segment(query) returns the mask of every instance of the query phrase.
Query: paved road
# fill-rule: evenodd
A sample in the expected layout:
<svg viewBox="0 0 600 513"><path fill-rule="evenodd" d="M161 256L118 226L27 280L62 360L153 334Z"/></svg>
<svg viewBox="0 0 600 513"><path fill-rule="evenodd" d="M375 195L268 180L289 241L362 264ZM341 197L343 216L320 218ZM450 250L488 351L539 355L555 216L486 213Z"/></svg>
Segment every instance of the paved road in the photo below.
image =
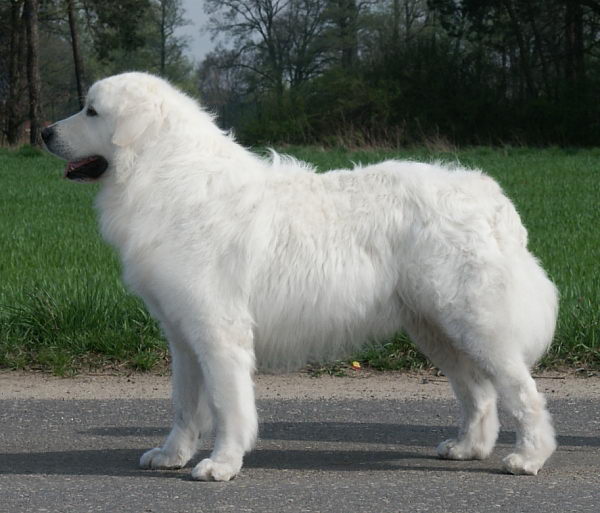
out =
<svg viewBox="0 0 600 513"><path fill-rule="evenodd" d="M421 512L600 512L600 401L568 398L549 401L559 435L560 449L537 477L516 477L500 473L501 458L507 454L514 437L510 431L502 431L496 453L486 462L453 462L436 459L434 447L441 440L453 435L456 412L454 403L446 400L403 401L391 400L260 400L261 440L256 451L249 455L240 477L229 483L203 483L190 480L189 468L178 471L151 471L137 469L138 458L145 449L157 445L165 434L171 417L168 400L0 400L0 512L90 512Z"/></svg>

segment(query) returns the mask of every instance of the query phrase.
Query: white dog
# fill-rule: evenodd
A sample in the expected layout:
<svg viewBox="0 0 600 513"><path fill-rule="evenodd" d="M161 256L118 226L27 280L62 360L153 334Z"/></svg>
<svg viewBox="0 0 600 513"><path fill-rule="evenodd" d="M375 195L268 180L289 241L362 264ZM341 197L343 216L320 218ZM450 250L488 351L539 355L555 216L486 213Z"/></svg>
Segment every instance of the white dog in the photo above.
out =
<svg viewBox="0 0 600 513"><path fill-rule="evenodd" d="M84 181L99 180L102 186L97 202L103 236L119 250L126 282L159 321L169 342L173 361L174 426L163 446L144 453L140 463L143 468L175 468L184 466L195 454L199 436L215 433L214 451L192 469L194 479L228 481L240 471L244 454L254 446L258 428L253 385L255 365L266 370L295 369L310 361L345 356L367 340L388 337L403 328L426 355L447 375L464 412L458 438L442 442L437 449L440 457L461 460L486 458L492 450L498 434L497 394L517 423L517 449L504 460L508 472L535 475L556 447L550 416L528 370L552 341L557 313L557 291L528 249L526 232L514 207L494 181L480 172L437 165L397 161L318 174L310 166L288 158L262 159L243 148L220 130L198 104L159 78L144 73L128 73L101 80L91 87L83 111L46 129L43 136L49 150L67 161L66 177Z"/></svg>

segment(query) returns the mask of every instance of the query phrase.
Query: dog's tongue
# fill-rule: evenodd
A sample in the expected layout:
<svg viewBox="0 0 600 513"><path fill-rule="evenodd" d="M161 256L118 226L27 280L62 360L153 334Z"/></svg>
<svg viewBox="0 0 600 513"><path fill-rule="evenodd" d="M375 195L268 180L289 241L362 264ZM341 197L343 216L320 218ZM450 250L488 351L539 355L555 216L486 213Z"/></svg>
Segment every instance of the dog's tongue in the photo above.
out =
<svg viewBox="0 0 600 513"><path fill-rule="evenodd" d="M68 162L65 168L64 176L66 177L67 175L76 169L89 163L97 159L97 157L90 157L79 160Z"/></svg>
<svg viewBox="0 0 600 513"><path fill-rule="evenodd" d="M74 170L91 162L97 158L95 157L89 157L80 160L74 161L69 161L66 166L65 171L66 175Z"/></svg>

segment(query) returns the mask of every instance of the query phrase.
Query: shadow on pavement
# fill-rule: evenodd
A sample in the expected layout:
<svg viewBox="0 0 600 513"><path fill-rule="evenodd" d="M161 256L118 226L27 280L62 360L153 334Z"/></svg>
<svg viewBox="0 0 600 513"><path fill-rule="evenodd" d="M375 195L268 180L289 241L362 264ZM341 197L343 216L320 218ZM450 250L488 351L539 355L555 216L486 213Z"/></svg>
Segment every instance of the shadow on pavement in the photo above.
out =
<svg viewBox="0 0 600 513"><path fill-rule="evenodd" d="M266 422L260 424L259 435L260 440L285 440L325 442L374 443L421 447L435 446L443 440L456 436L456 428L451 426L436 426L401 424L337 422ZM133 436L165 437L169 432L168 427L109 426L89 429L78 433L99 436L124 437ZM580 436L558 435L558 446L579 447L600 447L600 436ZM515 443L515 433L511 431L501 431L497 443L511 445Z"/></svg>
<svg viewBox="0 0 600 513"><path fill-rule="evenodd" d="M435 444L455 434L455 429L447 426L401 425L378 423L326 422L268 422L261 424L260 435L262 442L245 460L245 468L311 471L407 471L472 472L494 474L500 473L499 458L493 457L491 461L459 462L438 459L435 455ZM150 447L132 448L83 449L59 451L8 453L0 455L0 474L38 474L132 476L189 479L189 471L150 471L137 468L139 456ZM157 445L169 430L162 427L139 427L116 426L89 429L77 432L85 437L77 442L94 447L94 439L88 441L85 436L104 436L126 439L119 441L121 448L128 437L155 437ZM600 447L600 436L559 436L559 445L579 447ZM334 442L348 444L388 444L398 446L369 450L362 445L355 447L321 447L317 444ZM502 444L514 444L514 432L502 432L498 441ZM188 467L207 455L206 450L201 452ZM312 444L309 447L288 446L293 442ZM429 447L425 455L421 447Z"/></svg>
<svg viewBox="0 0 600 513"><path fill-rule="evenodd" d="M338 450L257 449L246 457L244 469L269 469L317 471L327 471L331 470L355 472L379 470L384 471L404 470L423 471L437 471L499 473L499 470L489 468L480 462L469 462L469 468L459 462L451 462L438 459L432 455L396 451ZM145 449L106 449L102 450L79 450L48 452L18 453L0 454L0 474L24 475L88 475L127 476L189 479L189 468L199 460L197 456L184 470L144 470L137 468L139 458ZM204 457L208 454L203 451L200 457Z"/></svg>

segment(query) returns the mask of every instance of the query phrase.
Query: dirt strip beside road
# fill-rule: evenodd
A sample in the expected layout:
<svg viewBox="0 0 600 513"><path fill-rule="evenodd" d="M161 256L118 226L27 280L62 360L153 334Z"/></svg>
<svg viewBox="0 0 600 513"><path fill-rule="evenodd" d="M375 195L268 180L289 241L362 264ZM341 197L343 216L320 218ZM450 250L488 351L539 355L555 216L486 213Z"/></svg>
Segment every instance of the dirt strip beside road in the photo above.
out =
<svg viewBox="0 0 600 513"><path fill-rule="evenodd" d="M257 375L256 380L256 393L258 399L315 399L335 397L341 399L398 399L402 400L445 399L453 398L451 388L446 378L428 373L374 372L360 369L344 377L324 375L315 378L304 372L280 375ZM0 371L0 399L160 399L170 397L170 376L151 374L114 375L102 374L62 378L34 372ZM581 398L600 398L600 376L584 377L576 374L558 373L546 373L536 376L537 388L550 399L574 397Z"/></svg>

